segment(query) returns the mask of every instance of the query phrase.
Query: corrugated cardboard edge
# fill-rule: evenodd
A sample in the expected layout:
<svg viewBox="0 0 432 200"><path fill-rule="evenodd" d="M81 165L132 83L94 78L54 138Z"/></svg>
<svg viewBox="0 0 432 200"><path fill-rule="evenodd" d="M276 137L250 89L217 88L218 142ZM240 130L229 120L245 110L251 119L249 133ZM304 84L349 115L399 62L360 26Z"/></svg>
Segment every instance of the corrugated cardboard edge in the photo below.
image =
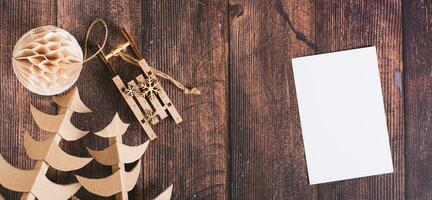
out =
<svg viewBox="0 0 432 200"><path fill-rule="evenodd" d="M149 144L149 141L138 146L130 146L117 142L114 143L107 148L101 151L96 151L89 149L88 150L91 156L98 162L104 165L112 166L113 165L120 163L131 163L136 161L142 157L142 156L145 152Z"/></svg>
<svg viewBox="0 0 432 200"><path fill-rule="evenodd" d="M153 200L170 200L172 195L173 187L173 185L172 185L162 193L156 198Z"/></svg>
<svg viewBox="0 0 432 200"><path fill-rule="evenodd" d="M78 88L76 87L75 86L72 90L65 95L63 96L57 96L53 97L53 101L62 107L65 107L73 111L80 113L87 113L92 112L82 101L79 95Z"/></svg>
<svg viewBox="0 0 432 200"><path fill-rule="evenodd" d="M91 179L76 175L77 178L80 184L90 192L100 196L107 197L112 196L121 192L128 192L132 190L135 186L140 174L141 164L141 159L136 165L132 171L128 172L120 169L112 175L105 178L97 179Z"/></svg>
<svg viewBox="0 0 432 200"><path fill-rule="evenodd" d="M101 137L107 138L114 137L121 137L127 130L129 126L129 124L123 122L120 118L118 113L116 113L111 122L105 128L98 132L94 133L95 134Z"/></svg>

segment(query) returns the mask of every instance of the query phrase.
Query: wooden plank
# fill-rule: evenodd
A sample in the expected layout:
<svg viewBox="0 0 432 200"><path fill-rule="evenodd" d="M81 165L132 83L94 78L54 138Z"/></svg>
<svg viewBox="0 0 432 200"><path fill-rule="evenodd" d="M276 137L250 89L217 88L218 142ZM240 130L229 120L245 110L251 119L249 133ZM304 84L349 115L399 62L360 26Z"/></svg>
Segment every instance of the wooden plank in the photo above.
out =
<svg viewBox="0 0 432 200"><path fill-rule="evenodd" d="M413 1L403 0L404 14L404 62L405 92L406 148L406 186L407 199L432 199L432 169L432 136L430 130L432 127L431 117L432 111L431 100L432 102L432 91L430 86L432 79L431 75L432 57L431 51L432 47L432 0L418 1Z"/></svg>
<svg viewBox="0 0 432 200"><path fill-rule="evenodd" d="M317 53L322 53L353 48L376 45L377 47L380 71L388 128L390 136L394 168L395 172L391 174L325 184L319 185L319 199L389 199L393 200L400 199L404 199L405 191L404 127L402 81L402 21L401 22L402 12L401 1L387 0L380 1L370 0L355 0L341 1L333 0L329 1L325 0L318 0L317 3L317 34L316 38L317 44Z"/></svg>
<svg viewBox="0 0 432 200"><path fill-rule="evenodd" d="M25 129L29 131L35 139L47 138L33 121L30 112L30 103L47 112L55 113L55 108L49 105L49 98L40 96L31 93L20 84L13 71L11 62L13 49L15 44L21 36L31 29L43 25L52 24L56 25L55 6L56 2L47 0L42 2L38 1L0 1L0 6L2 10L0 14L0 83L0 134L0 152L3 157L14 166L23 169L29 169L34 167L34 161L32 161L26 156L22 141ZM19 199L21 194L7 190L1 186L0 191L6 199ZM53 176L53 173L48 174Z"/></svg>
<svg viewBox="0 0 432 200"><path fill-rule="evenodd" d="M228 37L227 4L227 0L195 1L143 0L143 18L142 29L143 43L137 43L149 65L169 74L187 86L197 86L202 92L202 96L193 96L185 95L167 81L159 79L172 102L183 118L183 122L177 125L170 119L163 120L158 125L153 127L158 134L157 143L151 145L144 156L144 189L148 195L144 199L150 199L154 198L172 183L174 184L173 199L228 199L228 193L228 145L227 122L228 118L227 107L227 79Z"/></svg>
<svg viewBox="0 0 432 200"><path fill-rule="evenodd" d="M148 139L135 117L111 80L112 77L109 71L99 59L95 58L85 64L77 85L79 87L82 99L94 112L90 114L75 116L73 122L78 126L85 130L91 130L98 131L105 127L111 120L117 111L119 112L121 119L127 123L131 124L123 139L125 144L132 145L137 145L141 144ZM106 51L125 41L120 32L120 27L125 27L138 43L142 41L140 36L141 18L142 5L141 1L127 0L106 1L100 0L96 1L92 0L63 0L57 2L57 17L58 25L64 28L73 34L83 47L83 39L87 29L91 22L100 17L108 22L109 33L108 46L104 49ZM94 149L102 149L108 146L108 140L98 137L93 134L90 134L83 139L76 142L64 144L64 149L79 155L86 152L82 151L87 147ZM93 162L83 169L78 171L77 174L87 177L94 178L102 178L112 174L110 167L103 166L95 162ZM111 58L110 61L123 80L130 80L139 74L139 70L132 66L125 64L117 58ZM94 28L95 31L90 39L92 50L90 54L97 49L97 44L101 44L104 36L104 31L103 26L99 25ZM144 185L142 175L147 172L143 171L137 185L129 194L130 198L143 199L147 192L142 189ZM81 199L103 199L82 189L76 196ZM76 181L75 177L71 176L67 179L62 179L63 182L72 181Z"/></svg>
<svg viewBox="0 0 432 200"><path fill-rule="evenodd" d="M306 165L300 128L291 61L291 58L301 56L315 54L315 9L314 0L296 1L273 0L269 1L255 0L230 0L230 111L231 163L232 199L317 199L317 187L308 185Z"/></svg>

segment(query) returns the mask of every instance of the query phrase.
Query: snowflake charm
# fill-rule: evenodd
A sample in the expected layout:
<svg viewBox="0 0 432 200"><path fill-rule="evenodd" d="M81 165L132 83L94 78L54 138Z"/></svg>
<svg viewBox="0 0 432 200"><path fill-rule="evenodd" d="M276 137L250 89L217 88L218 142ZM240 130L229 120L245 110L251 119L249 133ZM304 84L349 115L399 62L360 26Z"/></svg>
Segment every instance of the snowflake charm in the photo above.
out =
<svg viewBox="0 0 432 200"><path fill-rule="evenodd" d="M154 80L150 78L148 79L146 79L146 83L142 82L139 84L139 88L142 96L145 96L150 98L153 96L153 92L155 94L158 94L160 90L160 89L156 87L160 84L159 83L157 80Z"/></svg>
<svg viewBox="0 0 432 200"><path fill-rule="evenodd" d="M134 96L136 91L135 90L134 86L130 85L128 85L128 87L124 89L124 92L129 96L133 97Z"/></svg>

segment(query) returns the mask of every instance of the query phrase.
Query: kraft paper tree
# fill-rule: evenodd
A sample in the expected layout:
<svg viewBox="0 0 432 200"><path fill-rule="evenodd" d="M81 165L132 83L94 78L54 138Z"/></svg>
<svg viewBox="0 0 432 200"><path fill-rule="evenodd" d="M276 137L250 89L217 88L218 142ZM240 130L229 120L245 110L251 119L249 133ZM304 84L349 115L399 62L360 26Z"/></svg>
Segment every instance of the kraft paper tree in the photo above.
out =
<svg viewBox="0 0 432 200"><path fill-rule="evenodd" d="M6 188L15 191L24 193L21 198L23 200L32 200L36 198L40 200L57 200L68 199L80 189L81 185L77 183L65 185L60 185L52 182L45 176L50 166L57 170L67 172L77 170L83 167L93 160L90 158L83 158L70 155L62 150L59 145L62 139L69 141L76 141L84 136L89 132L80 130L73 125L70 120L73 112L84 113L92 112L83 103L79 96L78 89L75 88L64 96L52 98L60 108L57 115L52 115L44 113L31 106L31 112L34 120L41 129L50 133L48 139L41 141L35 141L27 131L24 136L24 146L28 155L31 159L37 160L36 167L32 170L23 170L15 168L8 163L0 156L0 184Z"/></svg>
<svg viewBox="0 0 432 200"><path fill-rule="evenodd" d="M102 130L96 133L95 134L101 137L109 139L109 147L100 151L88 149L91 156L98 162L104 165L112 166L113 175L100 179L91 179L80 176L76 176L80 184L90 192L100 196L107 197L115 195L118 200L128 200L128 192L134 188L139 177L141 164L141 158L148 146L149 141L146 142L138 146L128 146L122 143L122 135L125 134L130 124L123 123L118 114L116 114L110 124ZM159 200L166 200L170 199L172 191L172 186L156 199ZM129 173L125 169L125 164L134 162L139 160L133 169Z"/></svg>

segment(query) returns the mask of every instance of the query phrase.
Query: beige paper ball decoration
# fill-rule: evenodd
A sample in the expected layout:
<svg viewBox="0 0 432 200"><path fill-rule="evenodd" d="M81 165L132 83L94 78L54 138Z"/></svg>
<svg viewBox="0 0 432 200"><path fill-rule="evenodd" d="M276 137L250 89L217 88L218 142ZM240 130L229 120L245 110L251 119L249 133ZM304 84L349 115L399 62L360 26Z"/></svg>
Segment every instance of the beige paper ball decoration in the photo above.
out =
<svg viewBox="0 0 432 200"><path fill-rule="evenodd" d="M77 80L82 69L83 55L82 49L76 39L68 32L60 28L51 25L47 26L42 26L31 30L22 36L15 45L12 62L14 71L19 80L26 88L35 93L48 96L61 93L70 88Z"/></svg>

